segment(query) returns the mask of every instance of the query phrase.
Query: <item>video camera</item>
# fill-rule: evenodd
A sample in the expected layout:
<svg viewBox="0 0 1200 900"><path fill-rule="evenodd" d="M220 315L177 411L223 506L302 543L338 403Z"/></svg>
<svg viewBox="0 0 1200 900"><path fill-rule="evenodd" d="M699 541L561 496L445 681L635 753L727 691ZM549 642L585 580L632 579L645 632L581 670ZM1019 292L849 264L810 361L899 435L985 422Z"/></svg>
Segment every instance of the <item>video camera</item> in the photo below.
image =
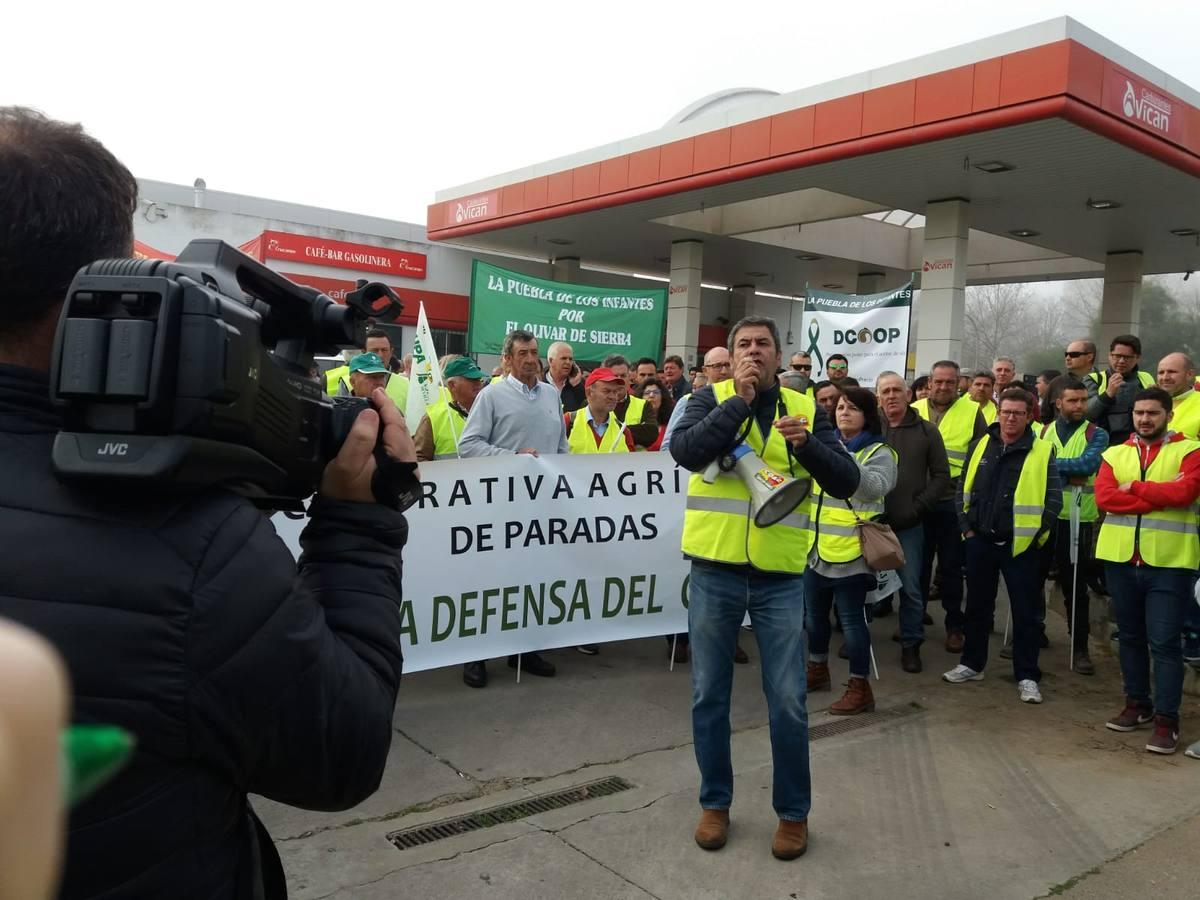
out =
<svg viewBox="0 0 1200 900"><path fill-rule="evenodd" d="M64 427L53 444L52 465L60 479L159 484L164 488L190 490L222 484L242 494L264 509L303 510L301 500L316 490L326 463L336 454L359 412L370 404L366 399L330 399L310 373L314 353L333 355L345 347L362 347L368 318L389 322L402 312L398 296L384 284L360 282L342 306L313 288L295 284L232 246L217 240L195 240L172 262L132 259L100 260L81 269L70 285L57 330L51 372L50 398L63 411Z"/></svg>

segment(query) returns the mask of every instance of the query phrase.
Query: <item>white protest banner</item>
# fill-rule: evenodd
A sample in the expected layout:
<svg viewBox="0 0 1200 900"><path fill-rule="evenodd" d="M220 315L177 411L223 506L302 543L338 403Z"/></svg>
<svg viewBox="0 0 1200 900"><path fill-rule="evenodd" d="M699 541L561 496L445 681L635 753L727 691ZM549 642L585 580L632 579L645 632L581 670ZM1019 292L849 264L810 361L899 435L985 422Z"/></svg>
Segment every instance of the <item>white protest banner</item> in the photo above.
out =
<svg viewBox="0 0 1200 900"><path fill-rule="evenodd" d="M419 308L417 325L412 347L412 364L406 408L406 422L410 431L415 433L428 407L437 402L441 397L442 378L434 344L422 301Z"/></svg>
<svg viewBox="0 0 1200 900"><path fill-rule="evenodd" d="M518 455L421 463L424 498L408 510L409 536L403 555L402 643L406 673L528 651L687 632L686 588L689 565L680 552L687 477L666 453L598 455ZM298 557L298 538L305 522L276 516L276 530Z"/></svg>
<svg viewBox="0 0 1200 900"><path fill-rule="evenodd" d="M865 386L873 386L879 373L889 370L905 375L913 291L911 281L902 287L891 291L866 295L843 294L807 288L803 317L807 324L808 353L814 362L812 377L814 381L827 379L826 362L830 355L841 354L848 359L849 375Z"/></svg>

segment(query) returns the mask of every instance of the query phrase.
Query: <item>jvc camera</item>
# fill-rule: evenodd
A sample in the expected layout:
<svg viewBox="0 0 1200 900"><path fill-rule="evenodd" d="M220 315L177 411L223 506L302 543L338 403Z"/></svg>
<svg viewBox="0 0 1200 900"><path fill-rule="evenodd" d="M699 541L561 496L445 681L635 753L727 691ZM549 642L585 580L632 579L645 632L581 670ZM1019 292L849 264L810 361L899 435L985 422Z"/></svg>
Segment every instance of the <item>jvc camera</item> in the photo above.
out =
<svg viewBox="0 0 1200 900"><path fill-rule="evenodd" d="M51 372L51 397L64 414L64 427L53 444L52 464L60 479L115 483L155 483L156 487L190 490L224 484L264 508L297 510L318 485L325 465L335 455L366 400L331 400L310 373L314 354L334 355L342 348L363 346L367 319L389 322L401 313L400 300L386 284L361 282L341 306L315 289L295 284L224 242L196 239L174 261L123 259L97 261L81 269L71 284L58 326Z"/></svg>

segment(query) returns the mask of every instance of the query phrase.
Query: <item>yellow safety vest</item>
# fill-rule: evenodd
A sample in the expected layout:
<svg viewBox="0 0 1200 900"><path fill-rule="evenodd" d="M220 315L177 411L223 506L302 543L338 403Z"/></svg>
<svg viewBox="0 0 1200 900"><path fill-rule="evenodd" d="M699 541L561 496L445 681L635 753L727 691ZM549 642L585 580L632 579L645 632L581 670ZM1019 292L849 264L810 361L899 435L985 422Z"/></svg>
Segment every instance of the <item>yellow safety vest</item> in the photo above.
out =
<svg viewBox="0 0 1200 900"><path fill-rule="evenodd" d="M808 493L795 510L775 525L760 529L753 521L749 489L735 473L723 473L711 484L704 481L702 473L693 473L689 479L682 544L682 553L694 558L739 565L748 564L761 571L798 574L804 571L814 537L810 520L813 504L812 491ZM808 472L789 455L787 443L778 431L772 427L765 440L752 416L745 442L775 471L799 479L810 479ZM779 394L788 416L805 416L810 424L815 421L815 404L810 397L782 387ZM730 379L711 386L718 404L734 396L734 381Z"/></svg>
<svg viewBox="0 0 1200 900"><path fill-rule="evenodd" d="M1173 398L1172 416L1169 423L1170 430L1183 434L1188 440L1197 440L1200 436L1200 392L1193 390L1187 390L1183 395Z"/></svg>
<svg viewBox="0 0 1200 900"><path fill-rule="evenodd" d="M862 503L834 498L827 495L815 480L812 491L817 500L815 538L817 552L821 560L832 563L845 563L859 558L862 554L857 521L875 519L884 512L884 498L868 503ZM875 443L858 451L853 455L862 466L881 448L886 448L897 461L897 452L886 443Z"/></svg>
<svg viewBox="0 0 1200 900"><path fill-rule="evenodd" d="M325 372L326 384L326 394L332 397L337 396L339 392L339 386L344 380L348 386L349 380L349 369L348 365L342 365L330 369Z"/></svg>
<svg viewBox="0 0 1200 900"><path fill-rule="evenodd" d="M1085 376L1097 384L1098 389L1098 393L1102 394L1106 392L1107 388L1108 375L1107 371L1094 371ZM1154 387L1156 383L1153 376L1149 373L1139 369L1137 375L1142 388Z"/></svg>
<svg viewBox="0 0 1200 900"><path fill-rule="evenodd" d="M1053 450L1049 442L1035 439L1024 460L1013 499L1013 546L1012 553L1014 557L1028 549L1041 527L1041 519L1047 491L1047 468ZM990 438L985 436L978 441L967 466L963 487L963 512L969 510L972 489L979 465ZM1043 533L1037 543L1041 547L1048 539L1049 533Z"/></svg>
<svg viewBox="0 0 1200 900"><path fill-rule="evenodd" d="M943 439L948 459L951 477L957 478L962 471L966 458L966 452L973 438L976 418L980 405L964 396L957 399L947 410L938 423L938 429ZM919 415L927 421L931 421L929 410L928 398L921 398L913 404Z"/></svg>
<svg viewBox="0 0 1200 900"><path fill-rule="evenodd" d="M402 414L406 413L407 404L410 382L408 378L401 374L395 373L389 375L385 388L385 392L398 408Z"/></svg>
<svg viewBox="0 0 1200 900"><path fill-rule="evenodd" d="M628 448L625 438L624 429L614 414L610 412L606 428L598 446L590 424L587 420L587 406L573 413L572 426L568 438L569 452L575 454L628 453Z"/></svg>
<svg viewBox="0 0 1200 900"><path fill-rule="evenodd" d="M625 414L625 424L632 425L642 424L642 421L645 409L645 402L643 398L639 398L631 394L628 396L629 404Z"/></svg>
<svg viewBox="0 0 1200 900"><path fill-rule="evenodd" d="M1064 446L1059 437L1056 420L1042 426L1040 439L1050 444L1055 450L1057 458L1078 458L1085 452L1088 444L1087 430L1092 424L1085 420L1081 422ZM1068 485L1063 477L1063 505L1058 518L1069 522L1070 516L1069 503L1073 502L1075 490L1081 490L1080 522L1095 522L1099 517L1095 497L1095 473L1093 473L1082 487Z"/></svg>
<svg viewBox="0 0 1200 900"><path fill-rule="evenodd" d="M1186 508L1166 508L1142 515L1108 513L1101 528L1096 549L1096 558L1120 563L1129 562L1136 552L1146 564L1157 567L1195 570L1200 564L1200 534L1197 527L1200 504L1194 503ZM1165 443L1147 469L1142 471L1139 446L1127 444L1109 448L1102 456L1109 463L1118 484L1133 481L1170 482L1179 474L1184 457L1200 448L1200 442L1186 439Z"/></svg>
<svg viewBox="0 0 1200 900"><path fill-rule="evenodd" d="M990 426L996 421L998 411L995 403L989 400L986 405L980 405L980 411L984 418L986 424Z"/></svg>
<svg viewBox="0 0 1200 900"><path fill-rule="evenodd" d="M426 414L429 419L434 441L434 449L435 459L458 458L458 442L465 426L466 417L444 400L427 407Z"/></svg>

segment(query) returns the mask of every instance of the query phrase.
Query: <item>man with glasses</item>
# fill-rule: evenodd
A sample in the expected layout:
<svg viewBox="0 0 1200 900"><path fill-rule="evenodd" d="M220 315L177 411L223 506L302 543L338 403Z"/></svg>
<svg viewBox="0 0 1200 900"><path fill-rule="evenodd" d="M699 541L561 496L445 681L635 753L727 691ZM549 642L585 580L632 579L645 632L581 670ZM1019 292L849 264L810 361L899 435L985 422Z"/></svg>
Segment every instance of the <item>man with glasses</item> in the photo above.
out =
<svg viewBox="0 0 1200 900"><path fill-rule="evenodd" d="M789 366L790 371L798 373L801 378L793 380L794 389L802 393L808 393L812 397L812 384L811 380L812 366L811 356L805 352L798 352L791 355Z"/></svg>
<svg viewBox="0 0 1200 900"><path fill-rule="evenodd" d="M826 360L826 370L829 380L835 384L841 386L841 382L848 376L848 360L844 355L838 354L833 354Z"/></svg>
<svg viewBox="0 0 1200 900"><path fill-rule="evenodd" d="M950 485L926 518L925 562L922 574L923 594L928 597L934 550L937 554L941 601L945 615L945 648L948 653L961 654L965 643L963 602L963 547L957 512L954 503L954 486ZM963 471L969 445L987 432L987 426L976 402L968 397L958 397L957 390L960 367L955 361L941 360L932 365L929 383L929 397L914 402L913 407L920 416L938 427L944 443L952 479L957 480Z"/></svg>
<svg viewBox="0 0 1200 900"><path fill-rule="evenodd" d="M727 380L732 377L732 370L729 351L724 347L714 347L705 354L702 372L707 378L708 384L714 385L719 382ZM682 412L692 394L688 394L681 397L676 403L668 422L661 444L661 451L668 451L672 434L682 416Z"/></svg>
<svg viewBox="0 0 1200 900"><path fill-rule="evenodd" d="M1114 337L1110 343L1109 368L1102 372L1094 372L1085 379L1088 395L1086 417L1109 432L1111 446L1118 446L1124 443L1133 431L1132 410L1134 396L1143 389L1155 386L1154 377L1149 373L1138 369L1142 348L1140 340L1136 335L1126 334Z"/></svg>
<svg viewBox="0 0 1200 900"><path fill-rule="evenodd" d="M1096 371L1095 366L1096 346L1091 340L1077 340L1069 343L1064 353L1066 373L1073 376L1081 382L1090 375Z"/></svg>

